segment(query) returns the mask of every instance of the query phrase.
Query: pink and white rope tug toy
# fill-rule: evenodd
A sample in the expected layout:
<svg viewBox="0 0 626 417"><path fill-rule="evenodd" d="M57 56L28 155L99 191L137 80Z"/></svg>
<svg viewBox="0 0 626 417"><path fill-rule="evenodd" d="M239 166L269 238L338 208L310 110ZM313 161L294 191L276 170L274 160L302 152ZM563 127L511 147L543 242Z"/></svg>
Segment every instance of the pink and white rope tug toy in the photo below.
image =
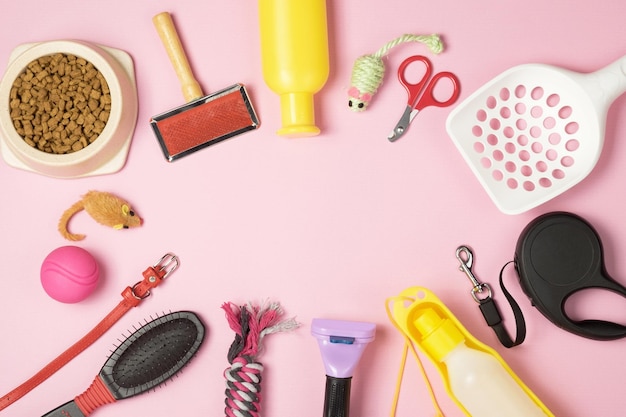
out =
<svg viewBox="0 0 626 417"><path fill-rule="evenodd" d="M267 303L260 306L256 306L249 303L244 306L238 306L231 302L222 304L222 308L225 312L230 328L236 333L235 338L229 349L227 357L231 366L224 371L226 382L225 416L230 417L260 417L261 387L263 364L256 360L262 350L262 341L265 336L274 333L295 330L300 324L293 318L281 320L283 311L279 303Z"/></svg>

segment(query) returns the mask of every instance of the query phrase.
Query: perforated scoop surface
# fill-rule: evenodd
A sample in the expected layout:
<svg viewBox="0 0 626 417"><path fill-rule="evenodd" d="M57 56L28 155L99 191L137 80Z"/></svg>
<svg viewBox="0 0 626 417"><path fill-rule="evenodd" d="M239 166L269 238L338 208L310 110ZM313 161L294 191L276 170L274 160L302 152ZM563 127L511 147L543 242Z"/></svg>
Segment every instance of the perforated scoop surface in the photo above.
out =
<svg viewBox="0 0 626 417"><path fill-rule="evenodd" d="M516 214L534 207L560 194L582 180L594 167L599 157L603 143L604 115L600 109L595 108L582 85L580 74L538 64L529 64L512 68L488 83L466 100L450 114L447 123L447 130L455 144L489 195L501 211L510 214Z"/></svg>

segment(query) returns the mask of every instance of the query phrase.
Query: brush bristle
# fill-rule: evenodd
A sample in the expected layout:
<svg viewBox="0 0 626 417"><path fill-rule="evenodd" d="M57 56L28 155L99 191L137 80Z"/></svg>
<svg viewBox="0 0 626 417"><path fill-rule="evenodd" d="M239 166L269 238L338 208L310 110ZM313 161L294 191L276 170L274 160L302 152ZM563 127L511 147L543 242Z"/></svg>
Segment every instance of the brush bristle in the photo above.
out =
<svg viewBox="0 0 626 417"><path fill-rule="evenodd" d="M147 391L165 382L179 372L195 354L203 341L205 331L203 325L195 314L188 312L174 312L158 318L141 327L127 338L111 355L101 370L100 375L103 380L117 399L127 398Z"/></svg>
<svg viewBox="0 0 626 417"><path fill-rule="evenodd" d="M205 97L152 118L151 125L165 155L168 161L172 161L206 147L247 131L255 129L259 126L259 122L244 87L239 84Z"/></svg>

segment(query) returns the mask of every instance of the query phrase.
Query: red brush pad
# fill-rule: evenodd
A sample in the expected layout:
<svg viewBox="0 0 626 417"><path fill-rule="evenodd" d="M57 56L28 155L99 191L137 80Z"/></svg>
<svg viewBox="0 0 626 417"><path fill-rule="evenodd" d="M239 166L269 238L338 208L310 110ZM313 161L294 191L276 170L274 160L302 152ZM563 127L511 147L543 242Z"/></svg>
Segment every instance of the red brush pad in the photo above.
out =
<svg viewBox="0 0 626 417"><path fill-rule="evenodd" d="M256 127L257 123L253 113L240 89L236 89L213 99L209 98L204 102L199 104L195 102L184 106L165 115L154 123L156 133L170 161L198 149Z"/></svg>

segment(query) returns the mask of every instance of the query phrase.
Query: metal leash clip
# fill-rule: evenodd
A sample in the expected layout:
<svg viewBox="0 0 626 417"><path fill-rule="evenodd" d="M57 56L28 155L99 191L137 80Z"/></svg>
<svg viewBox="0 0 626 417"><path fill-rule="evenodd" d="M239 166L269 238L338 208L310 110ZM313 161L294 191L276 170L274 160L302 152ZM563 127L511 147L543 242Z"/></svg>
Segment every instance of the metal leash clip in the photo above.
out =
<svg viewBox="0 0 626 417"><path fill-rule="evenodd" d="M473 299L479 304L492 298L492 291L490 286L486 283L480 283L472 272L473 260L473 252L466 246L459 246L456 251L456 257L460 263L459 270L465 273L473 285L471 292ZM478 294L483 294L484 291L487 295L481 298Z"/></svg>
<svg viewBox="0 0 626 417"><path fill-rule="evenodd" d="M492 297L492 288L486 283L481 283L475 276L472 271L473 261L473 252L466 246L462 245L457 248L456 253L456 257L460 263L459 270L465 273L473 285L471 292L473 299L479 304L479 308L488 326L493 329L502 345L508 348L521 344L525 338L525 323L522 312L516 302L504 287L502 281L502 270L500 273L500 285L503 292L513 311L517 328L515 339L512 339L504 326L503 320L495 301Z"/></svg>

